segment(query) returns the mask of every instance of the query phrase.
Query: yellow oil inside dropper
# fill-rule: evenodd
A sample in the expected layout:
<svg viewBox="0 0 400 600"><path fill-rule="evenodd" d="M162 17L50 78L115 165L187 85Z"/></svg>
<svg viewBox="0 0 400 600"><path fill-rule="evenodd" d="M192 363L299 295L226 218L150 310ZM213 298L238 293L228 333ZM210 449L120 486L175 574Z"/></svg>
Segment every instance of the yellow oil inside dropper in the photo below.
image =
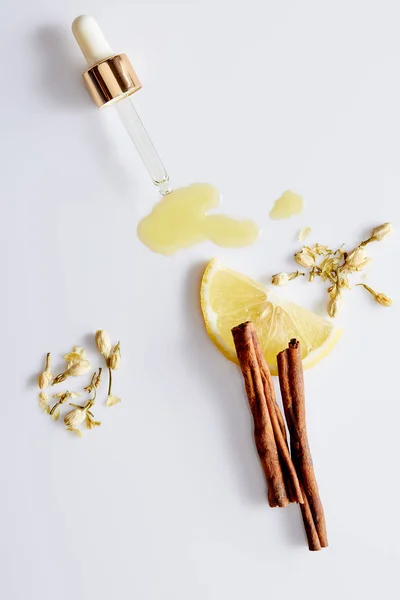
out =
<svg viewBox="0 0 400 600"><path fill-rule="evenodd" d="M149 215L138 224L138 235L141 241L153 251L163 254L172 254L177 251L207 240L224 247L242 247L253 243L259 235L259 230L256 224L250 220L238 221L222 214L208 214L209 210L218 207L221 201L220 193L214 186L207 184L193 184L189 186L172 190L167 172L137 113L132 100L132 94L141 88L141 84L126 54L116 54L112 52L96 21L90 16L82 15L74 20L72 28L75 37L88 63L88 69L83 74L84 81L96 105L100 108L110 105L115 105L121 119L154 183L159 191L164 197L157 203Z"/></svg>

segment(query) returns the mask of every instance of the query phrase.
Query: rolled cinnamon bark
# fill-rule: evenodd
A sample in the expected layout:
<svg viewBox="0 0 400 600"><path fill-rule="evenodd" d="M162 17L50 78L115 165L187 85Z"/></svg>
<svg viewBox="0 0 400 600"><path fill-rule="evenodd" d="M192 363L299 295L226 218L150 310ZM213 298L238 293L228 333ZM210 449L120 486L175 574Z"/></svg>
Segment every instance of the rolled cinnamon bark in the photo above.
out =
<svg viewBox="0 0 400 600"><path fill-rule="evenodd" d="M289 344L288 348L279 353L277 357L280 387L287 424L289 429L292 459L301 483L305 505L301 506L302 514L310 550L319 550L324 547L328 546L328 542L323 508L320 498L307 437L303 370L300 346L298 340L292 339Z"/></svg>
<svg viewBox="0 0 400 600"><path fill-rule="evenodd" d="M250 322L249 326L251 330L254 348L264 387L264 392L273 429L285 482L288 495L290 502L297 502L301 504L303 501L303 497L301 488L297 473L289 452L285 423L281 412L276 400L275 392L270 372L258 340L254 325Z"/></svg>
<svg viewBox="0 0 400 600"><path fill-rule="evenodd" d="M282 426L285 431L282 414L278 417L279 409L276 402L271 377L256 336L253 323L247 322L233 328L232 332L238 358L244 379L248 399L254 422L254 436L257 449L267 482L268 492L268 501L271 507L280 506L286 506L291 501L303 502L303 499L299 481L287 447L286 435L282 431ZM290 491L287 485L288 479L290 483Z"/></svg>

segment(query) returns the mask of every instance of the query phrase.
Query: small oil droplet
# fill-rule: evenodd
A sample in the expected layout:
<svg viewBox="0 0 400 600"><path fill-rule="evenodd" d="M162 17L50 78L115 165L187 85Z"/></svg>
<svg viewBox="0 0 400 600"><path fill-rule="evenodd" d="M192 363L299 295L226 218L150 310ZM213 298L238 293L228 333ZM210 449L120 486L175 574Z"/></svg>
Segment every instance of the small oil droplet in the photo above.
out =
<svg viewBox="0 0 400 600"><path fill-rule="evenodd" d="M140 221L137 231L139 239L154 252L170 255L181 249L189 247L206 240L210 240L217 245L230 248L247 246L255 242L259 234L259 227L251 220L237 220L221 214L209 215L208 211L219 206L221 202L221 197L217 188L209 184L201 183L177 189L168 194L157 203L150 214Z"/></svg>
<svg viewBox="0 0 400 600"><path fill-rule="evenodd" d="M275 220L288 218L296 214L300 214L303 210L304 204L303 198L299 195L291 191L287 190L277 199L272 209L269 214L270 218Z"/></svg>

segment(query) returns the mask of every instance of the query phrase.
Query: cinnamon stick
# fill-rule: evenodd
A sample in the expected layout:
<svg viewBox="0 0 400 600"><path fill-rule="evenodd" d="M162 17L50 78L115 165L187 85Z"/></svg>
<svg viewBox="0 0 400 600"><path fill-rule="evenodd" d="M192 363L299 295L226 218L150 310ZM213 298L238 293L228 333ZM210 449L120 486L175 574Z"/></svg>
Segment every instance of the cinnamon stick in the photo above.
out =
<svg viewBox="0 0 400 600"><path fill-rule="evenodd" d="M302 515L310 550L316 551L328 545L327 533L323 508L320 498L309 446L306 425L306 417L303 370L301 356L300 343L293 338L287 348L278 354L277 360L280 386L286 420L289 429L292 459L297 471L303 491L304 503L301 507Z"/></svg>
<svg viewBox="0 0 400 600"><path fill-rule="evenodd" d="M295 467L292 461L288 447L286 428L282 414L276 400L274 388L271 375L258 340L254 325L251 322L249 325L251 330L254 348L257 360L264 386L264 392L272 424L276 443L278 448L278 452L285 481L288 496L290 502L294 502L303 503L303 496L300 484Z"/></svg>
<svg viewBox="0 0 400 600"><path fill-rule="evenodd" d="M246 391L254 423L254 436L257 449L267 482L268 490L268 501L271 507L278 506L286 506L291 501L304 502L298 478L287 446L286 433L282 415L276 402L272 381L269 371L257 339L256 333L252 323L246 322L232 329L233 337L239 362L245 382Z"/></svg>

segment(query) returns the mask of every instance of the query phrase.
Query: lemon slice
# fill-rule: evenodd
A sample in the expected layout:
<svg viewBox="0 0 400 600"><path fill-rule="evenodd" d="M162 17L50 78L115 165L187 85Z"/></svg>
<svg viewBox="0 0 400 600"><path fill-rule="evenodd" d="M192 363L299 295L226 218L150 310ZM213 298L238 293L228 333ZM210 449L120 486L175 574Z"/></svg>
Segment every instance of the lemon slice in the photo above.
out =
<svg viewBox="0 0 400 600"><path fill-rule="evenodd" d="M248 320L254 323L263 352L272 374L277 375L276 355L286 347L291 338L300 340L304 368L309 368L317 363L331 351L341 334L341 330L334 328L331 321L295 304L281 300L272 292L261 284L222 266L214 258L208 265L203 276L201 286L201 305L207 331L210 338L229 360L237 362L231 330L235 326Z"/></svg>

